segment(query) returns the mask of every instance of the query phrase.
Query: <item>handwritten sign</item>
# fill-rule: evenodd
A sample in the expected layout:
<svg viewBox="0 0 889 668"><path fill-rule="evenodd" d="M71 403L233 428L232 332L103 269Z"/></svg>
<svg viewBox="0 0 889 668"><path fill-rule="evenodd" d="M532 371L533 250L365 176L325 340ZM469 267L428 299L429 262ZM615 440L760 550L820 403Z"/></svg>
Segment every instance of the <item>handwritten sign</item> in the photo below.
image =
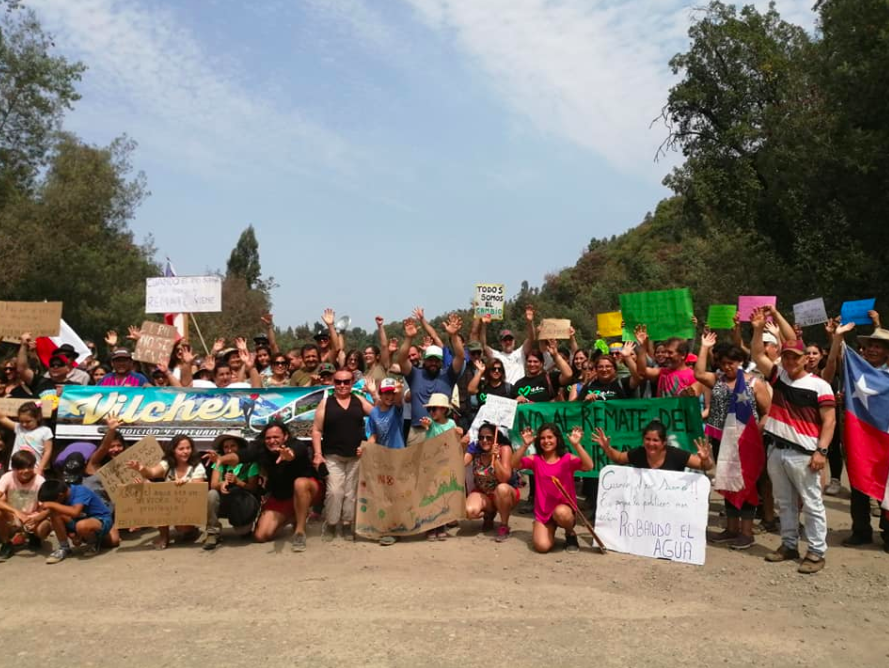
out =
<svg viewBox="0 0 889 668"><path fill-rule="evenodd" d="M28 332L34 337L47 337L58 336L60 332L62 308L62 302L24 302L0 301L0 337L18 338L23 332Z"/></svg>
<svg viewBox="0 0 889 668"><path fill-rule="evenodd" d="M805 327L820 324L826 323L828 318L823 298L819 298L798 303L793 305L794 315L794 322L801 327Z"/></svg>
<svg viewBox="0 0 889 668"><path fill-rule="evenodd" d="M774 296L739 296L738 307L738 312L740 315L740 321L749 323L751 314L755 309L766 306L770 306L775 307L778 299Z"/></svg>
<svg viewBox="0 0 889 668"><path fill-rule="evenodd" d="M737 312L737 307L734 305L719 305L713 304L709 306L706 324L713 330L722 329L734 329L734 318Z"/></svg>
<svg viewBox="0 0 889 668"><path fill-rule="evenodd" d="M410 448L395 450L367 442L362 443L363 453L360 461L356 529L358 535L374 539L384 535L399 536L415 535L465 517L465 471L462 449L456 431L452 429Z"/></svg>
<svg viewBox="0 0 889 668"><path fill-rule="evenodd" d="M843 302L841 309L841 320L842 324L853 323L857 325L868 325L872 323L867 313L875 308L875 298L860 300Z"/></svg>
<svg viewBox="0 0 889 668"><path fill-rule="evenodd" d="M208 487L205 482L196 482L179 485L173 482L131 484L118 488L115 503L115 517L116 525L121 528L133 528L153 526L204 526L207 522L207 503Z"/></svg>
<svg viewBox="0 0 889 668"><path fill-rule="evenodd" d="M218 312L222 310L221 293L222 279L218 276L178 276L174 277L152 277L146 279L146 313L175 313Z"/></svg>
<svg viewBox="0 0 889 668"><path fill-rule="evenodd" d="M512 429L518 404L516 400L489 394L477 414L469 428L470 441L477 441L478 430L483 424L488 423L504 428L507 432Z"/></svg>
<svg viewBox="0 0 889 668"><path fill-rule="evenodd" d="M538 338L542 340L555 339L569 339L571 336L570 332L571 328L571 321L567 319L543 319L538 333Z"/></svg>
<svg viewBox="0 0 889 668"><path fill-rule="evenodd" d="M134 460L145 466L150 467L157 465L163 457L163 451L154 436L148 436L127 449L120 455L116 457L99 469L97 473L101 480L103 487L110 498L117 504L117 493L120 488L142 480L137 473L125 465L127 461Z"/></svg>
<svg viewBox="0 0 889 668"><path fill-rule="evenodd" d="M504 284L476 284L476 296L474 302L476 317L482 317L486 315L490 315L492 320L503 320L503 316L505 301L505 288Z"/></svg>
<svg viewBox="0 0 889 668"><path fill-rule="evenodd" d="M140 337L137 342L133 357L135 360L155 364L168 364L176 341L177 331L175 327L146 320L142 325Z"/></svg>
<svg viewBox="0 0 889 668"><path fill-rule="evenodd" d="M635 340L634 331L637 325L644 324L652 341L665 340L672 337L695 338L695 328L692 322L693 306L691 294L689 288L620 294L620 304L624 322L623 340L628 341Z"/></svg>
<svg viewBox="0 0 889 668"><path fill-rule="evenodd" d="M699 565L704 565L706 548L706 531L709 506L710 482L705 475L694 473L639 469L626 466L607 466L601 472L597 497L596 532L608 548L620 552Z"/></svg>
<svg viewBox="0 0 889 668"><path fill-rule="evenodd" d="M0 401L0 415L4 415L14 419L17 419L18 409L24 404L35 400L32 399L2 398ZM54 406L53 402L49 401L37 401L40 405L43 418L51 418Z"/></svg>
<svg viewBox="0 0 889 668"><path fill-rule="evenodd" d="M623 317L619 310L614 312L602 313L597 314L597 329L600 337L613 337L622 335L622 325Z"/></svg>

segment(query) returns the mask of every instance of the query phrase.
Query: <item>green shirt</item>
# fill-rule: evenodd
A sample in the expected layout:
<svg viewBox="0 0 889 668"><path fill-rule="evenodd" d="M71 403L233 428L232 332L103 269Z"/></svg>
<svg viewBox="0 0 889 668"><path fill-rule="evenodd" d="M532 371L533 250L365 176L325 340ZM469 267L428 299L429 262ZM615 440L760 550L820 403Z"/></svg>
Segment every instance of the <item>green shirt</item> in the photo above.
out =
<svg viewBox="0 0 889 668"><path fill-rule="evenodd" d="M211 468L219 470L220 480L224 478L225 474L230 472L243 482L248 482L250 478L254 477L259 475L259 464L254 462L248 465L241 463L236 465L216 464L211 465Z"/></svg>

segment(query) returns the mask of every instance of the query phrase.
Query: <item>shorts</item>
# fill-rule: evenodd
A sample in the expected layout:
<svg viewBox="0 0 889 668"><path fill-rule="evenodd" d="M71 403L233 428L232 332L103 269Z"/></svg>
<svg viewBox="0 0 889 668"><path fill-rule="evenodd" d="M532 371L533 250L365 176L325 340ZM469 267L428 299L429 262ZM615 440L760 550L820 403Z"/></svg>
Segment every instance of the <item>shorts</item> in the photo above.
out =
<svg viewBox="0 0 889 668"><path fill-rule="evenodd" d="M260 509L260 513L270 510L284 515L288 517L294 517L295 511L293 496L286 499L278 499L268 495L263 501ZM312 478L318 485L318 490L310 502L310 506L322 505L325 497L326 486L323 480Z"/></svg>
<svg viewBox="0 0 889 668"><path fill-rule="evenodd" d="M480 492L480 490L473 490L484 494L492 503L496 505L496 494L492 492L493 493L488 493ZM516 487L512 487L514 494L516 504L520 499L520 489Z"/></svg>
<svg viewBox="0 0 889 668"><path fill-rule="evenodd" d="M112 529L114 522L113 517L107 516L102 517L92 517L80 518L76 520L71 520L66 523L66 531L70 534L76 533L76 523L84 519L96 519L100 521L101 525L98 534L98 539L101 541Z"/></svg>

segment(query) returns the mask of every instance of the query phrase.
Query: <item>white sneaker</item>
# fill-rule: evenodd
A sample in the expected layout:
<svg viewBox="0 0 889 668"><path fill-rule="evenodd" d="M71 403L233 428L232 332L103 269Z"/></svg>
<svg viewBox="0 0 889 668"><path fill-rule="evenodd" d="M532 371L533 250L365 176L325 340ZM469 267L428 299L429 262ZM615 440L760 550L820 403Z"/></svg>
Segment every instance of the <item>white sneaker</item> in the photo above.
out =
<svg viewBox="0 0 889 668"><path fill-rule="evenodd" d="M824 491L824 495L835 496L839 496L842 490L842 486L840 480L832 478L827 486Z"/></svg>

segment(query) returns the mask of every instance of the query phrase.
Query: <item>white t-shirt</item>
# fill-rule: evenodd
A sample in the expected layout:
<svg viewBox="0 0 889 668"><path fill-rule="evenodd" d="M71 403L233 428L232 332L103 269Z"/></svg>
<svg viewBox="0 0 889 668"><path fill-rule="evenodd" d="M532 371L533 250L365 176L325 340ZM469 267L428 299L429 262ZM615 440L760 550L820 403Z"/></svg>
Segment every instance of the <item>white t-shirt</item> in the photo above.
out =
<svg viewBox="0 0 889 668"><path fill-rule="evenodd" d="M502 362L505 370L505 380L511 384L515 384L526 375L525 368L525 355L523 346L519 346L511 353L507 354L501 351L494 350L494 357ZM548 372L554 367L554 362L550 353L544 353L544 370Z"/></svg>
<svg viewBox="0 0 889 668"><path fill-rule="evenodd" d="M45 481L44 477L36 474L29 484L23 485L16 479L14 471L10 471L0 476L0 490L5 496L9 505L27 514L34 512L37 508L37 497L39 489Z"/></svg>
<svg viewBox="0 0 889 668"><path fill-rule="evenodd" d="M194 466L191 466L183 477L186 481L205 479L207 478L206 471L202 463L199 463ZM165 473L165 480L171 482L176 480L176 471L171 468L165 458L159 462Z"/></svg>
<svg viewBox="0 0 889 668"><path fill-rule="evenodd" d="M15 428L15 440L12 455L23 449L29 450L34 453L39 463L44 453L46 442L53 440L53 432L48 426L40 426L30 431L24 431L20 424L16 423Z"/></svg>

